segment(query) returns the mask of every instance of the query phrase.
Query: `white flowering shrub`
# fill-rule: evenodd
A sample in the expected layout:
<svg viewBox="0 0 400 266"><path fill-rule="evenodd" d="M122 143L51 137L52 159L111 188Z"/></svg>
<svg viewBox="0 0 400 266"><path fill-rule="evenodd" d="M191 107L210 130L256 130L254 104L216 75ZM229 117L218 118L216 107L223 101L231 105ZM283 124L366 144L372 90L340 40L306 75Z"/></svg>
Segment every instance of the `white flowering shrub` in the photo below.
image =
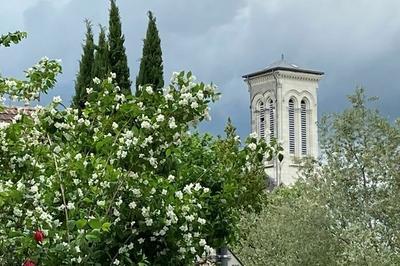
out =
<svg viewBox="0 0 400 266"><path fill-rule="evenodd" d="M252 137L248 139L244 148L240 148L240 141L231 128L226 139L187 134L190 127L209 117L208 103L218 99L219 94L215 86L196 83L193 74L181 72L173 75L170 85L160 93L146 85L139 97L123 95L114 80L116 75L112 73L106 80L94 79L94 88L86 88L89 96L84 109L80 112L76 109L62 107L62 100L57 96L47 107L39 108L30 115L23 114L17 115L11 124L0 126L0 264L49 265L75 264L90 265L144 265L190 265L200 256L205 256L211 248L222 243L229 243L233 238L238 217L237 209L254 203L263 186L263 160L272 158L280 151L280 147L268 145ZM0 78L0 94L7 94L26 101L33 99L41 92L46 91L53 85L61 68L57 61L44 59L27 74L27 81ZM249 193L252 187L258 189Z"/></svg>

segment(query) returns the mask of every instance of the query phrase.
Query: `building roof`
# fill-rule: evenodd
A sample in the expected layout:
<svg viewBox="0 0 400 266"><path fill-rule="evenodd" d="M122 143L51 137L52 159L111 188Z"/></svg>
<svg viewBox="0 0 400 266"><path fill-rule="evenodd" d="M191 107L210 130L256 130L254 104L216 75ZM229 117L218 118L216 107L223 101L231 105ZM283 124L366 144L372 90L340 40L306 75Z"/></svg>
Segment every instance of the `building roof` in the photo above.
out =
<svg viewBox="0 0 400 266"><path fill-rule="evenodd" d="M264 74L280 70L296 72L312 74L318 75L322 75L325 73L324 72L303 68L301 68L295 64L289 63L282 56L281 60L275 62L269 65L265 68L261 70L251 73L242 76L242 78L249 78L263 74Z"/></svg>
<svg viewBox="0 0 400 266"><path fill-rule="evenodd" d="M0 111L0 123L11 123L14 117L18 114L19 110L22 110L22 113L27 114L31 114L34 110L34 108L30 107L5 107L4 110Z"/></svg>

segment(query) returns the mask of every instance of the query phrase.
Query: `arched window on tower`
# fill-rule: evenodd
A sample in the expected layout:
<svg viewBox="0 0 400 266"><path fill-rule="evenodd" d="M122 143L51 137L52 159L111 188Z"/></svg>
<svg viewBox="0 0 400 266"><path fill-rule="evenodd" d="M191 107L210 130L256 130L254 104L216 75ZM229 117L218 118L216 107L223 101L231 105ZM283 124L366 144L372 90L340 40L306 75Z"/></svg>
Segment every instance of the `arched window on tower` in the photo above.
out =
<svg viewBox="0 0 400 266"><path fill-rule="evenodd" d="M259 137L261 138L265 138L265 112L264 103L261 101L259 104Z"/></svg>
<svg viewBox="0 0 400 266"><path fill-rule="evenodd" d="M306 155L307 153L308 148L307 145L308 140L307 137L308 129L307 122L308 124L307 109L307 100L305 99L304 98L301 102L300 110L301 116L301 151L302 155Z"/></svg>
<svg viewBox="0 0 400 266"><path fill-rule="evenodd" d="M289 152L290 154L294 154L295 152L295 111L294 100L291 98L289 101L288 115L289 121Z"/></svg>
<svg viewBox="0 0 400 266"><path fill-rule="evenodd" d="M270 138L276 137L275 136L275 122L274 103L272 99L269 99L269 122Z"/></svg>

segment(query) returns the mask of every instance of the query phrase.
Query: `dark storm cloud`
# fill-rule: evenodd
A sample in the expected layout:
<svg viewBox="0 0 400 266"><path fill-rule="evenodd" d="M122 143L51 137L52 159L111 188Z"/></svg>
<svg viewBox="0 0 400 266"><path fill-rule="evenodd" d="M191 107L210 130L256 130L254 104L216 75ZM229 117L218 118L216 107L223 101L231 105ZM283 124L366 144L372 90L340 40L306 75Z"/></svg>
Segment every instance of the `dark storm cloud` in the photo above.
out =
<svg viewBox="0 0 400 266"><path fill-rule="evenodd" d="M126 37L125 46L127 50L132 80L137 74L142 44L147 24L146 12L150 9L155 13L161 37L164 56L165 76L167 81L172 71L191 70L202 81L216 83L223 94L221 100L212 106L213 121L202 124L201 129L221 134L228 115L232 118L242 137L249 132L249 107L247 87L240 77L244 74L264 67L279 58L281 53L285 53L287 60L301 66L323 70L327 74L320 84L319 97L319 112L323 113L342 110L347 105L345 95L350 94L357 85L364 85L370 95L378 95L380 99L380 110L391 119L400 116L397 102L400 98L399 82L396 78L400 68L399 52L400 30L400 1L332 0L321 1L317 0L300 1L290 0L247 0L227 1L203 0L135 1L119 0L123 31ZM22 29L28 31L30 37L19 45L12 48L0 50L0 68L3 74L21 76L21 70L30 66L42 56L62 59L64 71L55 90L42 100L43 104L54 95L60 95L68 102L73 92L73 83L81 53L81 45L85 30L83 20L88 17L96 27L99 23L107 26L108 0L72 0L48 1L30 0L10 1L0 0L2 8L0 12L0 32Z"/></svg>

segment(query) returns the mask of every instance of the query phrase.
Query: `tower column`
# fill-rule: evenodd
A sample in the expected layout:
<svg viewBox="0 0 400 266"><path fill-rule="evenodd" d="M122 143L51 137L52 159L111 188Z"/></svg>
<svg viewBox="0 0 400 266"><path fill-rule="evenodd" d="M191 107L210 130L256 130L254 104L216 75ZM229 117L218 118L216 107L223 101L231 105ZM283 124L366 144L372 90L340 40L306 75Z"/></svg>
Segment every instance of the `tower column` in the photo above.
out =
<svg viewBox="0 0 400 266"><path fill-rule="evenodd" d="M269 110L269 105L266 101L270 98L274 100L274 130L275 136L284 149L284 160L280 163L276 160L271 164L267 166L266 170L271 181L276 185L284 184L289 185L293 183L297 178L298 165L296 163L297 159L307 156L318 157L318 131L316 123L317 115L317 93L318 83L324 74L323 72L301 68L294 64L290 64L282 58L282 59L259 71L242 76L248 85L250 97L251 125L252 131L258 133L260 137L269 130L269 112L264 112L264 125L260 126L258 107L262 103L264 110ZM294 138L295 152L292 154L289 148L290 143L289 130L289 102L291 99L294 103L294 125L290 125L294 130ZM302 153L302 135L301 126L306 124L307 151ZM307 103L307 115L302 117L300 109L302 101Z"/></svg>

